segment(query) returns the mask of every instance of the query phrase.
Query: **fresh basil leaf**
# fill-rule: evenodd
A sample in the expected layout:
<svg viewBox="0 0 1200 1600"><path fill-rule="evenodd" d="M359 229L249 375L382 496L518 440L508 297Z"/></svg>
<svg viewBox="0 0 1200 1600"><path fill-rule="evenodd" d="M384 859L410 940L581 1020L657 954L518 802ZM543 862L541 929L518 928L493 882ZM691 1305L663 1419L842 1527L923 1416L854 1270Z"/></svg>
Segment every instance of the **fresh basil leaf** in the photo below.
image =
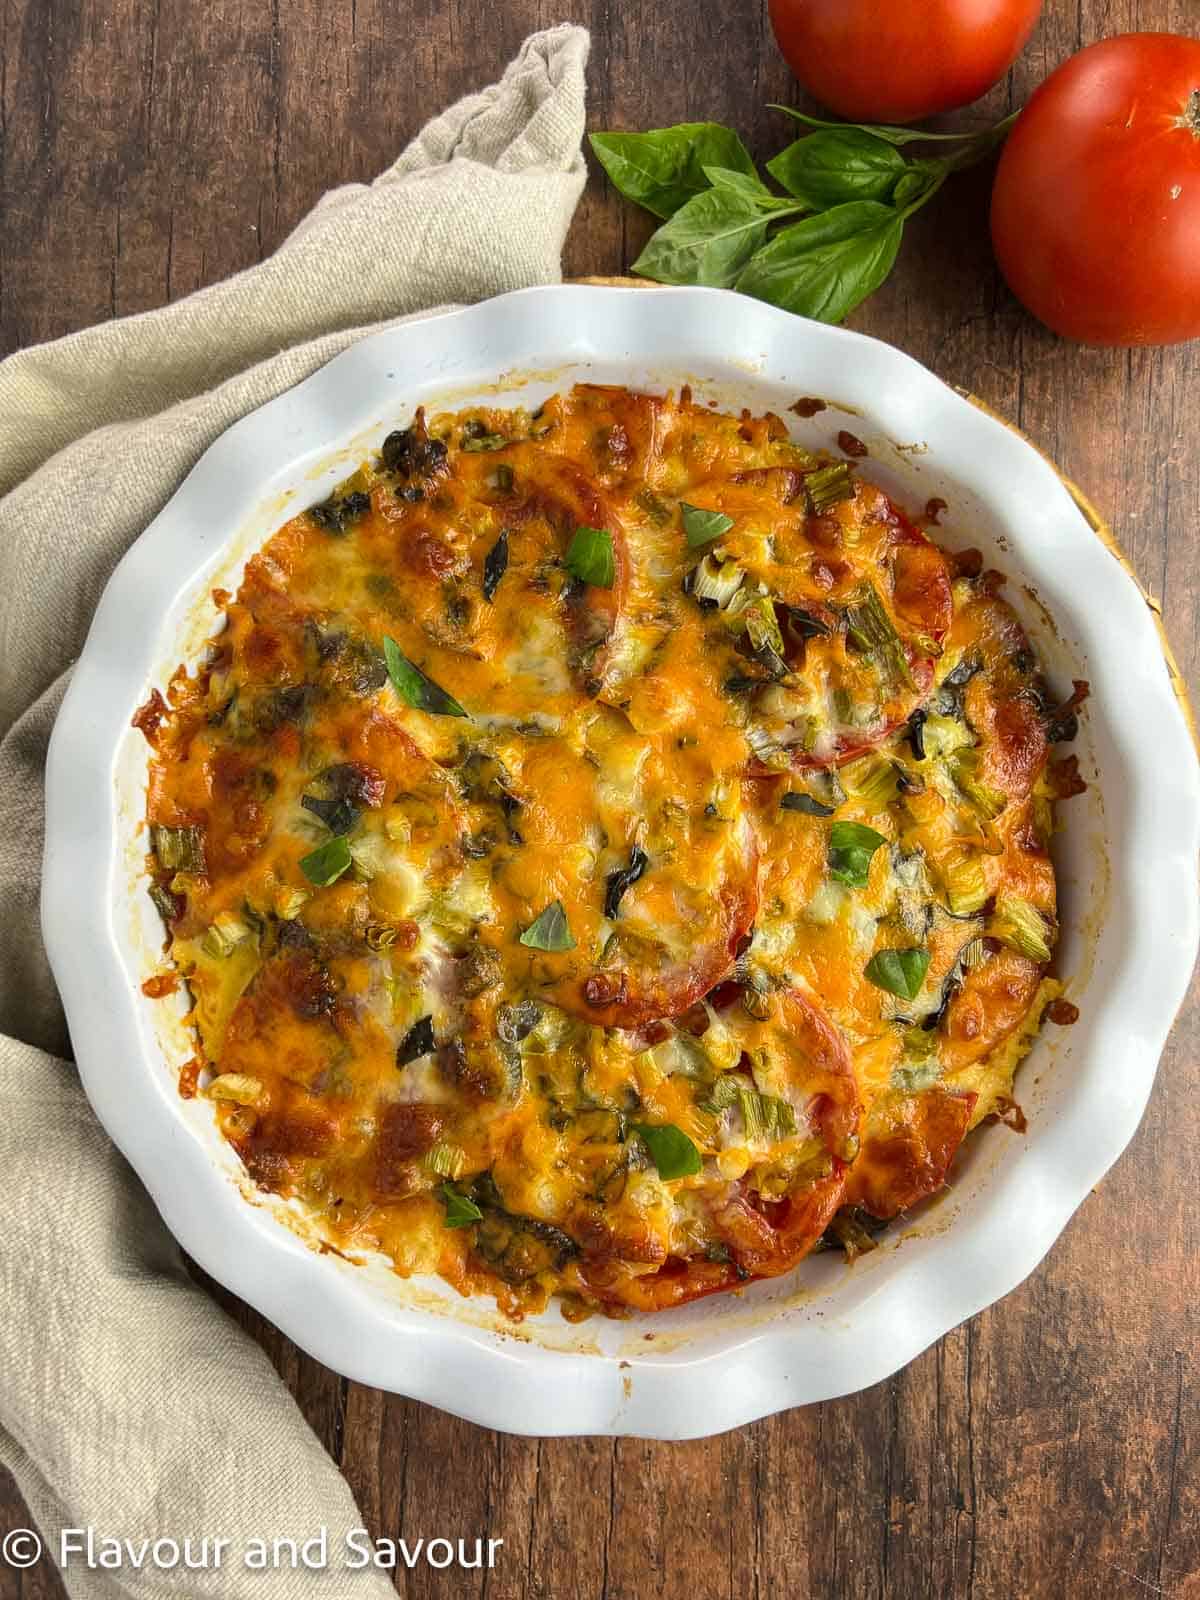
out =
<svg viewBox="0 0 1200 1600"><path fill-rule="evenodd" d="M837 206L782 230L748 262L735 283L739 290L796 313L826 322L839 323L884 281L893 266L902 237L903 219L893 210L876 202L860 201Z"/></svg>
<svg viewBox="0 0 1200 1600"><path fill-rule="evenodd" d="M680 502L684 530L689 547L699 547L718 539L734 525L734 519L717 511L696 507L685 502Z"/></svg>
<svg viewBox="0 0 1200 1600"><path fill-rule="evenodd" d="M834 814L836 807L823 804L816 797L801 791L790 791L783 794L780 801L781 809L817 817L827 817Z"/></svg>
<svg viewBox="0 0 1200 1600"><path fill-rule="evenodd" d="M930 962L930 953L923 948L886 949L876 952L864 969L864 976L877 987L905 1000L915 999L922 987Z"/></svg>
<svg viewBox="0 0 1200 1600"><path fill-rule="evenodd" d="M696 284L730 288L745 264L765 242L769 220L757 203L729 190L709 189L693 198L653 235L632 268L643 276L670 284ZM799 204L791 208L798 213Z"/></svg>
<svg viewBox="0 0 1200 1600"><path fill-rule="evenodd" d="M754 162L737 134L723 125L709 122L684 124L640 133L603 132L590 135L591 147L619 192L665 220L694 197L708 188L710 181L703 170L706 166L754 175Z"/></svg>
<svg viewBox="0 0 1200 1600"><path fill-rule="evenodd" d="M892 201L897 210L915 209L933 194L945 177L945 172L941 170L942 164L935 161L910 162L896 184L892 196Z"/></svg>
<svg viewBox="0 0 1200 1600"><path fill-rule="evenodd" d="M650 1125L652 1124L634 1124L634 1129L646 1145L661 1178L667 1180L693 1175L701 1171L701 1158L697 1147L689 1137L673 1124Z"/></svg>
<svg viewBox="0 0 1200 1600"><path fill-rule="evenodd" d="M519 937L519 942L526 947L549 952L559 952L574 949L576 942L570 930L562 900L556 899L548 905Z"/></svg>
<svg viewBox="0 0 1200 1600"><path fill-rule="evenodd" d="M600 588L611 589L615 581L615 561L611 534L608 530L580 526L575 531L565 556L565 565L569 573L578 580Z"/></svg>
<svg viewBox="0 0 1200 1600"><path fill-rule="evenodd" d="M444 1183L438 1188L446 1207L444 1226L450 1229L466 1227L482 1219L483 1214L480 1208L469 1198L458 1191L449 1183Z"/></svg>
<svg viewBox="0 0 1200 1600"><path fill-rule="evenodd" d="M332 885L350 868L352 859L348 842L344 836L337 835L300 860L299 865L306 877L316 886L325 887Z"/></svg>
<svg viewBox="0 0 1200 1600"><path fill-rule="evenodd" d="M886 842L885 837L872 828L854 822L842 821L833 824L830 830L829 847L829 862L831 874L836 880L850 887L862 888L867 886L871 861L876 851Z"/></svg>
<svg viewBox="0 0 1200 1600"><path fill-rule="evenodd" d="M843 129L818 131L796 141L767 164L767 169L788 192L803 201L811 210L818 211L852 200L887 202L906 171L906 161L892 145L852 126Z"/></svg>
<svg viewBox="0 0 1200 1600"><path fill-rule="evenodd" d="M705 166L704 174L714 189L729 191L751 201L766 211L790 208L791 202L785 197L777 196L770 191L757 174L751 175L740 171L710 166Z"/></svg>
<svg viewBox="0 0 1200 1600"><path fill-rule="evenodd" d="M389 636L383 636L383 649L388 674L397 695L405 704L434 715L467 717L468 713L454 698L425 675L401 653L395 641Z"/></svg>

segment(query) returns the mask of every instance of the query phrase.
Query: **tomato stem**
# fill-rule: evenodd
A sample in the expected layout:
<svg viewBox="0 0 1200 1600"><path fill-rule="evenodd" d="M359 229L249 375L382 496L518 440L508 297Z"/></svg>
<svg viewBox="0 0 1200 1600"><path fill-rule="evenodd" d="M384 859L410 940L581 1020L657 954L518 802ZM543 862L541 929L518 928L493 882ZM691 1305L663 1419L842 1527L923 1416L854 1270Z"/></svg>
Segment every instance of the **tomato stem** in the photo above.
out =
<svg viewBox="0 0 1200 1600"><path fill-rule="evenodd" d="M1200 88L1196 88L1191 93L1187 101L1181 123L1190 129L1194 137L1200 140Z"/></svg>

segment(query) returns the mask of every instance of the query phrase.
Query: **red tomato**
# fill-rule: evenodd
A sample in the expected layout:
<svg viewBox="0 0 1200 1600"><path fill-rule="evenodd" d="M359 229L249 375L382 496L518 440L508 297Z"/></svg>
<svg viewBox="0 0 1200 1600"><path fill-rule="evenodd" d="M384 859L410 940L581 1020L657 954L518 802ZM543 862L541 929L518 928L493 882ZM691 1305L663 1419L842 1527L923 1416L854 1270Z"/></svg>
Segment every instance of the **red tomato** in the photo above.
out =
<svg viewBox="0 0 1200 1600"><path fill-rule="evenodd" d="M922 119L975 101L1004 75L1029 38L1041 10L1042 0L839 0L770 0L770 15L777 42L798 80L824 105L849 120L902 123Z"/></svg>
<svg viewBox="0 0 1200 1600"><path fill-rule="evenodd" d="M1041 320L1063 336L1102 345L1166 344L1200 336L1200 40L1167 34L1128 34L1090 46L1062 65L1036 92L1011 132L996 175L991 214L992 237L999 264L1015 295Z"/></svg>

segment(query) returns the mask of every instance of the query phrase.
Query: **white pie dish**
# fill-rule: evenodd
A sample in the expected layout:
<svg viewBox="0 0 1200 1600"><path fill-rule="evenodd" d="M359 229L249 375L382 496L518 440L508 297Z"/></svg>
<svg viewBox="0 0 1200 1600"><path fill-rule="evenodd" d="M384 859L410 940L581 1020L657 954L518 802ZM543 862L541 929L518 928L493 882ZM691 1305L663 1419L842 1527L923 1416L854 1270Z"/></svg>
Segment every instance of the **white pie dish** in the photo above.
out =
<svg viewBox="0 0 1200 1600"><path fill-rule="evenodd" d="M721 291L570 286L525 291L373 335L220 437L118 567L104 594L53 734L48 766L43 926L89 1099L187 1253L313 1355L351 1378L433 1403L482 1424L527 1434L625 1434L673 1438L710 1434L796 1404L833 1397L875 1383L1026 1277L1134 1133L1197 953L1200 769L1151 614L1135 584L1086 522L1056 472L1026 441L889 346ZM289 516L321 497L420 402L431 409L538 399L578 378L666 389L687 380L702 398L780 412L803 441L827 445L846 427L870 446L869 472L910 506L945 499L942 536L951 546L976 545L1010 577L1008 591L1058 686L1086 677L1093 691L1076 749L1090 790L1064 808L1068 827L1057 844L1064 930L1058 965L1083 1016L1072 1029L1046 1031L1017 1079L1028 1135L988 1126L969 1142L950 1192L850 1268L834 1254L813 1257L790 1277L658 1316L570 1327L554 1310L514 1328L485 1301L466 1301L438 1280L400 1280L380 1260L357 1265L325 1252L296 1208L252 1190L203 1099L182 1101L175 1080L191 1049L178 1002L145 999L139 985L158 965L163 935L147 896L143 818L147 746L129 718L182 660L194 663L218 616L211 588L235 589L243 559ZM823 396L830 408L804 421L787 409L800 396Z"/></svg>

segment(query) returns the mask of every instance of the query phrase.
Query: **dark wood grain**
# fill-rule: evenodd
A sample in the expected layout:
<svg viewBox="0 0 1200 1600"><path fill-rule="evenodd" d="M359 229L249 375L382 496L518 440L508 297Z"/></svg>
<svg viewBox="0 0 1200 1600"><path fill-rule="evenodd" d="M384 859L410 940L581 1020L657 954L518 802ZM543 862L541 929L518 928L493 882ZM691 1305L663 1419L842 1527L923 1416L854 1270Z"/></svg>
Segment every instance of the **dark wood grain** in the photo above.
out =
<svg viewBox="0 0 1200 1600"><path fill-rule="evenodd" d="M503 1438L418 1405L346 1383L304 1357L244 1306L233 1309L270 1355L350 1481L369 1527L378 1534L486 1533L506 1540L500 1564L490 1575L417 1573L397 1583L411 1600L775 1600L775 1596L899 1600L1101 1600L1129 1596L1200 1597L1200 1416L1194 1380L1200 1299L1200 1237L1195 1202L1200 1116L1194 1085L1200 994L1194 993L1169 1044L1147 1119L1129 1151L1029 1282L882 1385L847 1399L777 1417L715 1440L683 1445ZM591 125L633 128L704 116L735 123L764 157L786 136L768 100L796 100L795 87L772 47L764 0L620 0L346 0L0 0L0 353L177 298L269 253L329 185L372 176L448 100L493 78L527 32L568 16L592 27ZM987 174L961 177L913 224L896 274L854 319L1016 419L1096 499L1163 608L1186 677L1197 683L1200 345L1128 354L1068 347L1030 322L997 279L986 237ZM1049 68L1092 38L1137 27L1196 32L1195 0L1048 0L1044 21L1017 69L970 117L982 119L1017 105ZM568 273L619 273L650 229L593 176L567 247ZM47 1600L64 1592L45 1564L23 1578L0 1569L0 1600ZM11 1485L1 1484L0 1530L28 1518Z"/></svg>

